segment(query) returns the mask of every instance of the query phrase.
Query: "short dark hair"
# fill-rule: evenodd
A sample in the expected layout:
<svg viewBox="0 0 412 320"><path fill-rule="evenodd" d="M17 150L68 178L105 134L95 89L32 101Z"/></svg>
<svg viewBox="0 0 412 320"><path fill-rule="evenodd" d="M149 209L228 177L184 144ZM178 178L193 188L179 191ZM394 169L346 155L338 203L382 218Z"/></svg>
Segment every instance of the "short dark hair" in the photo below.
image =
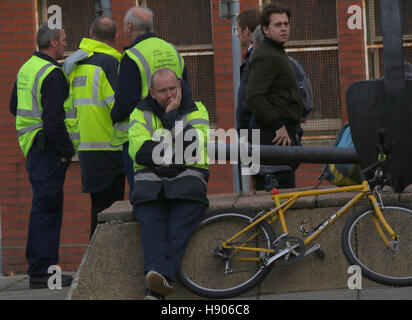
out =
<svg viewBox="0 0 412 320"><path fill-rule="evenodd" d="M247 26L252 33L255 29L260 23L261 16L261 12L259 10L255 9L249 9L244 11L243 11L237 16L236 20L238 23L242 31L243 31Z"/></svg>
<svg viewBox="0 0 412 320"><path fill-rule="evenodd" d="M36 39L39 50L47 49L50 45L51 39L53 38L57 40L61 39L60 38L60 30L62 29L58 29L56 28L50 29L47 22L46 22L42 24L38 30Z"/></svg>
<svg viewBox="0 0 412 320"><path fill-rule="evenodd" d="M284 12L287 16L289 20L291 16L291 11L285 6L282 4L278 2L273 1L265 6L262 11L262 15L261 24L263 26L268 27L270 23L270 19L271 15L275 13L279 14L283 14Z"/></svg>
<svg viewBox="0 0 412 320"><path fill-rule="evenodd" d="M93 34L96 38L96 40L114 42L116 37L117 28L116 24L113 19L107 16L100 16L92 23L91 30Z"/></svg>

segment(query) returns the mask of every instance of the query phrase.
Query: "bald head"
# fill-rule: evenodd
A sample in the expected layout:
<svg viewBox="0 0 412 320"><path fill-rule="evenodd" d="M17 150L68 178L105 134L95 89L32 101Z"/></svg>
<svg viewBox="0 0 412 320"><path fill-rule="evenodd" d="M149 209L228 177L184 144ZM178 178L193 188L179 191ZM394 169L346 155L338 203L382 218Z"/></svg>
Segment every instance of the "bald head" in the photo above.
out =
<svg viewBox="0 0 412 320"><path fill-rule="evenodd" d="M181 100L181 84L175 72L169 69L162 68L155 71L152 76L151 81L151 85L149 91L152 98L157 101L158 105L165 110L166 113L172 109L176 109L180 106Z"/></svg>
<svg viewBox="0 0 412 320"><path fill-rule="evenodd" d="M160 68L154 72L151 78L151 82L150 87L154 88L159 78L162 79L169 78L167 79L173 80L177 82L179 81L177 76L175 72L173 70L166 68Z"/></svg>
<svg viewBox="0 0 412 320"><path fill-rule="evenodd" d="M93 39L110 44L112 44L115 42L117 31L116 22L115 24L114 20L107 16L102 16L98 18L93 22L90 32L90 37Z"/></svg>

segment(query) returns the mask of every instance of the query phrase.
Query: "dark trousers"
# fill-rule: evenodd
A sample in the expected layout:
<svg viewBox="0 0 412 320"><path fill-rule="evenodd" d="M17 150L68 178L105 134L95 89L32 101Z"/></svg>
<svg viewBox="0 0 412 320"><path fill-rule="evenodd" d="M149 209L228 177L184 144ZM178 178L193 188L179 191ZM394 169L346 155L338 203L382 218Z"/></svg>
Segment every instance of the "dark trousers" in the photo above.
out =
<svg viewBox="0 0 412 320"><path fill-rule="evenodd" d="M98 223L98 214L105 209L109 207L115 202L124 199L124 195L125 183L124 174L121 174L114 177L111 185L102 192L98 193L90 193L91 201L91 217L90 238L92 237Z"/></svg>
<svg viewBox="0 0 412 320"><path fill-rule="evenodd" d="M163 199L161 200L135 205L133 210L141 227L141 241L145 260L144 269L145 274L151 270L157 271L172 281L176 281L176 275L178 271L186 249L190 236L199 224L207 206L203 203L197 201L183 200L167 200Z"/></svg>
<svg viewBox="0 0 412 320"><path fill-rule="evenodd" d="M29 223L26 251L26 258L30 267L27 272L29 276L46 274L49 266L58 264L58 255L60 236L63 214L63 189L65 177L69 162L63 163L60 157L51 145L47 145L45 151L39 151L36 141L27 155L26 165L33 191L32 206Z"/></svg>
<svg viewBox="0 0 412 320"><path fill-rule="evenodd" d="M131 199L132 190L134 185L134 177L133 162L129 154L129 144L128 142L124 144L123 145L123 164L125 173L129 186L129 199Z"/></svg>
<svg viewBox="0 0 412 320"><path fill-rule="evenodd" d="M280 188L295 188L295 172L300 165L297 163L290 163L289 165L292 169L292 171L285 172L281 172L274 174L274 176L278 182ZM272 141L276 136L276 132L270 127L266 127L260 123L260 145L275 145ZM290 126L286 125L286 129L290 138L292 146L296 146L300 145L299 126L295 125ZM256 190L265 190L266 186L266 177L258 174L252 177L253 179ZM249 141L252 142L251 136L249 136Z"/></svg>

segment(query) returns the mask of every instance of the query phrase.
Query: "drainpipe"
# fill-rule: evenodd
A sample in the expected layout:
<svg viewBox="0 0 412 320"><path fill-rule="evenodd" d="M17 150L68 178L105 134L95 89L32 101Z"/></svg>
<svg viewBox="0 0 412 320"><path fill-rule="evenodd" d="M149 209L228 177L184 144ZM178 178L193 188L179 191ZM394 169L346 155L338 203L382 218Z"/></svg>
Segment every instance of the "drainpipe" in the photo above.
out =
<svg viewBox="0 0 412 320"><path fill-rule="evenodd" d="M112 17L112 11L111 4L111 0L101 0L100 3L96 3L95 8L96 18L101 16L105 16Z"/></svg>
<svg viewBox="0 0 412 320"><path fill-rule="evenodd" d="M112 11L111 4L111 0L101 0L101 5L102 15L112 17Z"/></svg>

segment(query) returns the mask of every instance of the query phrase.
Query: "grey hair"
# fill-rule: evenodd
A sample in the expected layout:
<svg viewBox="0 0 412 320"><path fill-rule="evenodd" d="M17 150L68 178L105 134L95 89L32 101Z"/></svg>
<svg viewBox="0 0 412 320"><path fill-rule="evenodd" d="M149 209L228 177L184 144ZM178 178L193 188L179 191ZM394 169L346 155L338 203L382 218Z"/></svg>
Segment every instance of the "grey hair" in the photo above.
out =
<svg viewBox="0 0 412 320"><path fill-rule="evenodd" d="M134 31L138 31L146 33L149 32L153 32L153 12L148 8L138 8L141 10L145 11L149 16L149 20L144 19L136 13L136 11L137 7L132 7L132 8L128 10L123 21L131 23L133 25L133 29Z"/></svg>
<svg viewBox="0 0 412 320"><path fill-rule="evenodd" d="M252 42L256 41L258 44L264 39L264 35L261 28L261 25L258 25L253 33L252 38Z"/></svg>
<svg viewBox="0 0 412 320"><path fill-rule="evenodd" d="M42 24L37 33L37 45L39 49L40 50L47 49L50 45L51 39L54 38L59 41L60 35L60 30L62 29L53 28L55 29L50 29L47 22Z"/></svg>

